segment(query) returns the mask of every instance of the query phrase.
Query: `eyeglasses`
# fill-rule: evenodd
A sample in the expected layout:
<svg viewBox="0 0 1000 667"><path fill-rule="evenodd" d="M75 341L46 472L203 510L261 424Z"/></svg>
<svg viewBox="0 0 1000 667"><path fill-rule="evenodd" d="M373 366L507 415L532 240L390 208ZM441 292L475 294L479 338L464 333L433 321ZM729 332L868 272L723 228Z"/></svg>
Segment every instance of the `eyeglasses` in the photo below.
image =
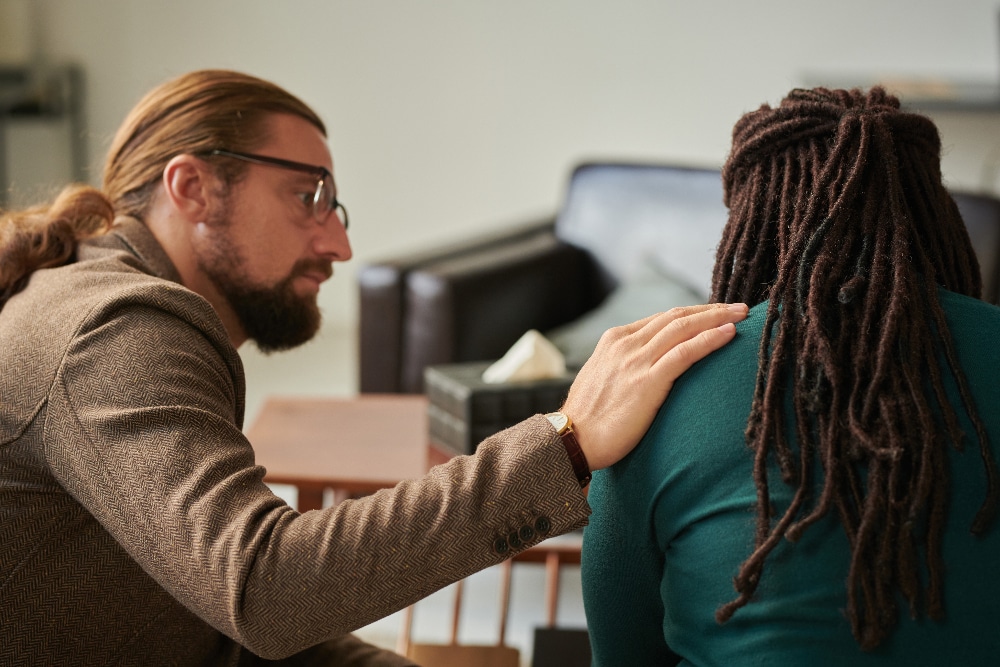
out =
<svg viewBox="0 0 1000 667"><path fill-rule="evenodd" d="M349 220L347 211L343 204L338 200L334 191L334 183L332 173L323 166L318 166L277 158L220 149L213 149L204 155L227 157L263 165L275 167L312 174L318 178L316 188L309 201L304 201L307 205L311 205L314 218L323 225L331 212L336 212L339 219L346 231L349 224Z"/></svg>

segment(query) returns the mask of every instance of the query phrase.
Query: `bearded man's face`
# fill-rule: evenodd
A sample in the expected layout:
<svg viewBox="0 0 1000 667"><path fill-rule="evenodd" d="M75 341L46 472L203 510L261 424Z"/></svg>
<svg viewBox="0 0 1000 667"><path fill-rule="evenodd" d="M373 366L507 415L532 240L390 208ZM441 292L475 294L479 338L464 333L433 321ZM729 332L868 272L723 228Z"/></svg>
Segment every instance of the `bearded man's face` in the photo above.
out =
<svg viewBox="0 0 1000 667"><path fill-rule="evenodd" d="M241 254L229 235L232 226L225 223L215 226L212 246L199 260L199 267L214 283L233 309L248 338L254 341L262 352L267 353L293 348L310 340L318 332L322 316L314 293L296 294L293 283L299 277L318 273L329 277L332 272L330 263L322 260L299 259L292 267L286 277L271 285L256 285L250 278Z"/></svg>

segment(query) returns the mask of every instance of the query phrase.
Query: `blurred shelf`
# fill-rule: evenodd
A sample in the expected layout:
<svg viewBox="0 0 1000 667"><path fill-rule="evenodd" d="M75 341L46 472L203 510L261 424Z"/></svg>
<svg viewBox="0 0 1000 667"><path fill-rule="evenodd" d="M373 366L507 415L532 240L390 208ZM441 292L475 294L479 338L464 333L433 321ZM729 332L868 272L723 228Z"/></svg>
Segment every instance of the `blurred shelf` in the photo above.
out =
<svg viewBox="0 0 1000 667"><path fill-rule="evenodd" d="M904 107L917 111L925 112L1000 113L1000 82L938 78L890 77L873 78L810 74L803 77L804 85L808 87L824 86L830 88L869 88L875 85L881 85L899 98Z"/></svg>
<svg viewBox="0 0 1000 667"><path fill-rule="evenodd" d="M72 65L57 65L41 67L0 65L0 209L5 205L9 193L10 181L8 172L7 133L20 121L65 124L69 144L66 156L73 181L85 181L86 159L86 148L83 118L83 74L79 67Z"/></svg>

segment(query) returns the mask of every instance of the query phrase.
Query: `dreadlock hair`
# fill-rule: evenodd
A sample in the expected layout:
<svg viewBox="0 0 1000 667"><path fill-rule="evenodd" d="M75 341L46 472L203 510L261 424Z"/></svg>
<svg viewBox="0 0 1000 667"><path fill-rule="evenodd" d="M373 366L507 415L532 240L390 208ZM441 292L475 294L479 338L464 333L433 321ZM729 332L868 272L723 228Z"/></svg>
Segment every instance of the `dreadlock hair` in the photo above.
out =
<svg viewBox="0 0 1000 667"><path fill-rule="evenodd" d="M147 213L167 163L178 154L204 154L214 149L249 152L267 140L266 121L274 114L283 113L301 117L326 134L322 120L305 103L273 83L252 76L228 70L199 70L180 75L152 89L136 104L117 131L107 157L101 190L81 184L66 187L53 202L20 211L0 212L0 308L27 284L33 271L72 262L79 241L108 232L117 216L131 216L142 220ZM243 177L248 166L241 161L207 158L227 187Z"/></svg>
<svg viewBox="0 0 1000 667"><path fill-rule="evenodd" d="M948 492L947 445L961 449L963 435L943 384L944 364L956 381L964 408L974 426L986 472L987 498L972 522L972 533L984 533L994 517L998 500L997 468L957 358L937 293L938 287L978 298L982 289L978 264L958 208L941 183L939 133L929 118L901 111L898 100L879 87L869 90L793 90L776 109L766 105L742 117L734 128L732 151L723 170L725 202L730 211L713 273L713 301L759 303L768 299L754 395L744 438L754 454L753 474L757 490L755 546L733 581L739 597L716 610L720 624L750 601L761 579L765 560L783 537L793 542L812 524L833 510L843 526L851 548L846 610L856 640L865 651L878 646L897 625L897 590L915 618L921 608L931 619L943 619L943 566L941 550ZM783 481L796 489L788 508L780 516L770 503L767 461L775 460ZM813 497L816 459L824 472L819 498ZM790 389L794 421L786 421L786 395ZM795 423L793 449L787 423Z"/></svg>

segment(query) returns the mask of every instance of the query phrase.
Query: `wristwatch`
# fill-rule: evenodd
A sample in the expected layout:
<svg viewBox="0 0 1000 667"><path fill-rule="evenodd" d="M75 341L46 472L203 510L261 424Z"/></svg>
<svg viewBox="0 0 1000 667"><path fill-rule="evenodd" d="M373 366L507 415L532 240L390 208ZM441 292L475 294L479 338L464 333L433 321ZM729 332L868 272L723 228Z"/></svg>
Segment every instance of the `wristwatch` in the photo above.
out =
<svg viewBox="0 0 1000 667"><path fill-rule="evenodd" d="M586 486L591 480L591 472L587 461L574 432L572 420L565 414L561 412L553 412L545 415L560 437L568 455L581 488Z"/></svg>

